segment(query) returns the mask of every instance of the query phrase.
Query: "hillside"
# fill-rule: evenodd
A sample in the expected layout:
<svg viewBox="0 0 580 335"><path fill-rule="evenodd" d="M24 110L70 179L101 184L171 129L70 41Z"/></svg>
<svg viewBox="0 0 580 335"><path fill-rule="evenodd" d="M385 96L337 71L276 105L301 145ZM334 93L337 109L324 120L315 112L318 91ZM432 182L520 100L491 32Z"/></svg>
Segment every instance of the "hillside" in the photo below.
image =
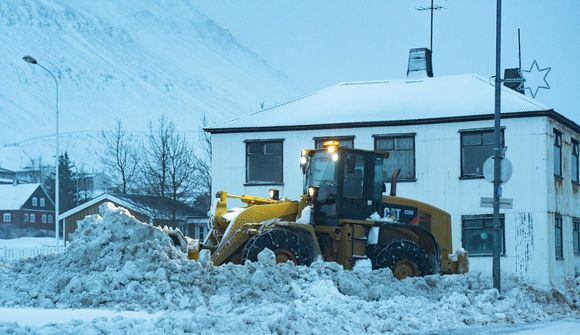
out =
<svg viewBox="0 0 580 335"><path fill-rule="evenodd" d="M216 122L257 109L261 103L272 104L295 94L295 90L284 74L273 69L250 50L237 42L234 36L195 8L194 2L189 0L161 2L132 0L113 2L61 0L12 0L0 2L0 114L3 126L0 132L0 167L15 168L30 157L41 155L48 161L54 149L55 95L53 80L45 71L22 61L23 55L31 55L55 74L59 80L60 115L63 150L73 151L71 157L87 156L94 144L97 132L104 128L110 128L115 120L120 118L131 131L144 131L147 122L165 114L183 131L197 129L201 113L206 113ZM22 150L16 147L4 147L17 142Z"/></svg>

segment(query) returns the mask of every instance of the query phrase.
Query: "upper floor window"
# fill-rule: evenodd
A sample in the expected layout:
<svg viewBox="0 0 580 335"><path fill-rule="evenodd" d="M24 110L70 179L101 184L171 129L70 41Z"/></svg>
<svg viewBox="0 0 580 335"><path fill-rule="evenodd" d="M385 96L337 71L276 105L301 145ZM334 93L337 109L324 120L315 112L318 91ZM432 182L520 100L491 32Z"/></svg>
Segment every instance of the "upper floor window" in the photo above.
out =
<svg viewBox="0 0 580 335"><path fill-rule="evenodd" d="M580 253L580 218L574 218L573 221L573 248L575 253Z"/></svg>
<svg viewBox="0 0 580 335"><path fill-rule="evenodd" d="M562 177L562 133L556 130L554 130L554 175L560 177Z"/></svg>
<svg viewBox="0 0 580 335"><path fill-rule="evenodd" d="M335 137L316 137L314 138L315 144L315 149L318 149L323 148L323 145L325 141L330 141L330 140L339 142L339 146L341 147L354 148L354 136L339 136Z"/></svg>
<svg viewBox="0 0 580 335"><path fill-rule="evenodd" d="M12 221L11 218L11 213L4 213L3 216L3 222L8 223Z"/></svg>
<svg viewBox="0 0 580 335"><path fill-rule="evenodd" d="M415 180L415 134L405 134L401 135L383 135L375 137L375 150L384 150L389 152L389 157L385 159L383 164L386 175L386 182L390 182L393 172L397 169L401 169L398 179L404 181L408 181Z"/></svg>
<svg viewBox="0 0 580 335"><path fill-rule="evenodd" d="M283 182L283 140L257 140L255 141L246 141L246 182L252 184L275 184Z"/></svg>
<svg viewBox="0 0 580 335"><path fill-rule="evenodd" d="M41 197L39 200L40 207L44 207L45 205L45 198Z"/></svg>
<svg viewBox="0 0 580 335"><path fill-rule="evenodd" d="M493 254L494 240L495 233L493 228L493 216L487 215L479 215L475 216L462 216L462 243L464 248L468 251L470 255L483 255L488 256ZM500 243L500 252L505 255L504 235L505 235L503 214L500 218L500 231L499 235Z"/></svg>
<svg viewBox="0 0 580 335"><path fill-rule="evenodd" d="M555 236L555 254L556 258L560 259L563 258L563 241L562 220L562 216L560 215L556 215L555 218L555 230L554 228Z"/></svg>
<svg viewBox="0 0 580 335"><path fill-rule="evenodd" d="M461 131L461 177L468 178L483 178L483 165L488 158L494 155L495 138L494 137L494 129L488 130ZM504 131L502 128L500 142L502 146L504 142Z"/></svg>
<svg viewBox="0 0 580 335"><path fill-rule="evenodd" d="M580 146L578 141L574 140L572 140L572 152L571 167L571 171L572 177L571 175L572 182L576 183L576 184L580 183L580 176L579 172L580 168L579 164L580 150Z"/></svg>
<svg viewBox="0 0 580 335"><path fill-rule="evenodd" d="M38 204L38 199L37 197L33 197L32 200L32 206L37 206Z"/></svg>

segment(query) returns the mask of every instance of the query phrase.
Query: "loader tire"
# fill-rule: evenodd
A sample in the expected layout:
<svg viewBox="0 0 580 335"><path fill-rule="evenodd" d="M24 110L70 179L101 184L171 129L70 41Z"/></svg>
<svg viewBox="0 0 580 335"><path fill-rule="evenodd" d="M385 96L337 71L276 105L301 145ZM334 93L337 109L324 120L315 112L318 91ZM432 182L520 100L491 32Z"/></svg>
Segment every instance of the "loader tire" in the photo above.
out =
<svg viewBox="0 0 580 335"><path fill-rule="evenodd" d="M244 248L242 255L242 264L248 260L253 262L257 261L257 257L260 252L267 248L273 251L276 256L276 263L284 263L290 261L297 265L310 265L314 259L314 251L312 245L298 234L286 229L279 228L271 230L253 237L249 240Z"/></svg>
<svg viewBox="0 0 580 335"><path fill-rule="evenodd" d="M383 268L387 267L391 269L394 276L398 279L403 279L408 277L429 275L434 273L434 267L430 258L423 248L414 242L407 240L397 240L391 242L381 249L377 255L375 263L377 268Z"/></svg>

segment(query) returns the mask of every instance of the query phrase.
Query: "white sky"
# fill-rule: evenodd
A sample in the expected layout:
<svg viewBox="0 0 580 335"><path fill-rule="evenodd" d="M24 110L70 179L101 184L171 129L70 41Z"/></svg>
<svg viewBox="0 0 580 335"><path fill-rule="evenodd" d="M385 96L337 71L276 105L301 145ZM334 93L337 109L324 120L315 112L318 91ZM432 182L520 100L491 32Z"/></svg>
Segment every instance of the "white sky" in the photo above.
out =
<svg viewBox="0 0 580 335"><path fill-rule="evenodd" d="M237 39L297 83L303 94L343 81L405 78L409 48L429 46L429 12L419 12L414 8L429 5L429 0L369 0L365 1L343 0L273 0L210 0L196 2L197 6L218 23L233 33ZM517 27L521 28L522 50L522 69L529 69L533 60L537 60L540 67L553 67L547 78L552 90L539 90L537 99L580 124L580 106L575 99L579 89L580 64L580 0L508 0L503 2L502 68L518 66ZM436 0L435 4L443 5L446 9L436 12L434 20L433 63L435 76L475 72L487 78L495 74L495 0Z"/></svg>

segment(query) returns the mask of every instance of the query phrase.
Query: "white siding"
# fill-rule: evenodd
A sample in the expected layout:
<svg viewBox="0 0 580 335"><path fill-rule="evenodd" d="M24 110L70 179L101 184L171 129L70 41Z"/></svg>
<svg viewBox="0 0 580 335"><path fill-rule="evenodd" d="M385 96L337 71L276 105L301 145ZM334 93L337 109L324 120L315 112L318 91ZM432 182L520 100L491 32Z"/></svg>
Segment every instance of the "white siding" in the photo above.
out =
<svg viewBox="0 0 580 335"><path fill-rule="evenodd" d="M492 214L491 208L480 208L480 197L492 197L492 185L482 179L460 180L461 165L460 130L487 128L493 127L493 121L471 121L450 123L400 126L289 131L213 134L212 141L214 155L212 164L213 180L213 191L223 190L235 194L248 194L267 197L269 187L280 189L280 196L295 199L302 193L302 174L298 165L301 149L314 147L313 137L354 135L355 148L374 149L374 135L385 134L416 133L415 142L416 182L398 183L398 195L420 200L434 205L451 213L453 224L453 249L462 247L461 215ZM562 190L555 191L552 162L553 122L545 117L503 119L502 124L505 128L506 155L512 163L514 172L512 178L503 188L503 197L515 199L513 209L501 211L505 214L505 230L506 252L502 259L502 270L504 274L512 273L536 283L560 282L574 275L574 257L571 240L572 224L571 216L580 217L580 202L578 192L573 192L569 177L570 145L570 130L559 128L564 134L563 165L564 180ZM245 140L284 138L283 149L284 169L282 186L245 186ZM556 261L554 255L553 214L557 210L564 218L564 261ZM471 270L491 274L491 257L471 257Z"/></svg>

